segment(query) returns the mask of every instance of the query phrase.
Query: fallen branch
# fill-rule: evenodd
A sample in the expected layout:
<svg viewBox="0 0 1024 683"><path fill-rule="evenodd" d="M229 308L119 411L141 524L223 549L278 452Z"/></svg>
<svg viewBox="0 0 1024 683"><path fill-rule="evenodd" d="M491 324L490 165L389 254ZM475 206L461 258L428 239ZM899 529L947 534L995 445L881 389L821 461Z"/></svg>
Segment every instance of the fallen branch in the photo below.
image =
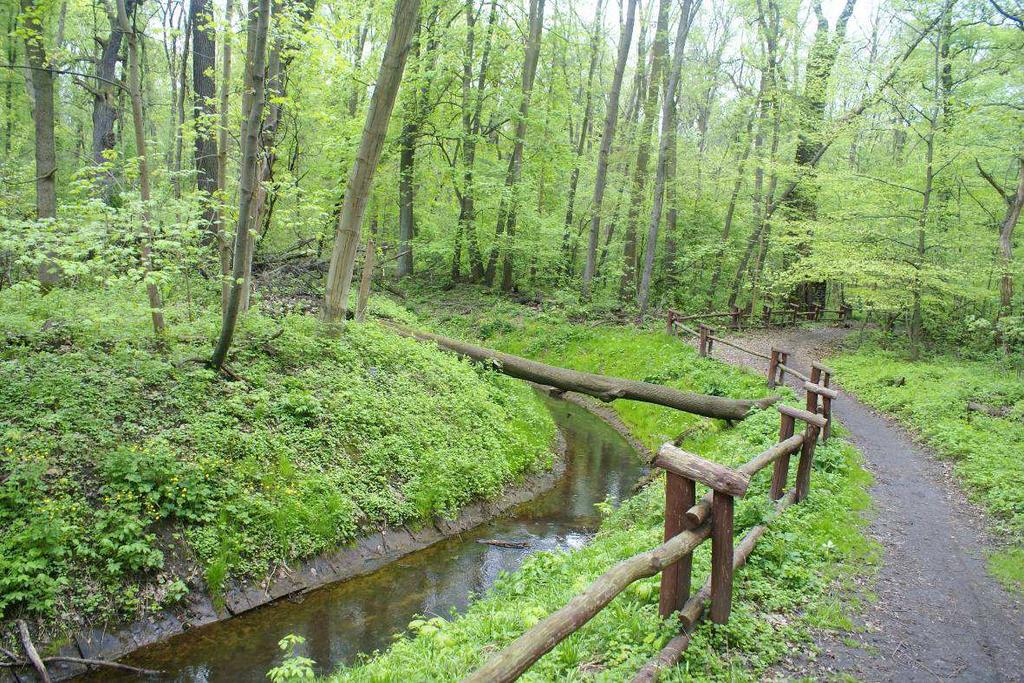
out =
<svg viewBox="0 0 1024 683"><path fill-rule="evenodd" d="M412 330L388 322L398 333L424 341L433 341L441 347L478 362L491 363L499 371L512 377L592 396L606 402L621 399L644 401L707 417L730 420L743 420L754 407L763 409L778 401L778 395L759 400L732 399L683 391L657 384L561 368L434 334Z"/></svg>
<svg viewBox="0 0 1024 683"><path fill-rule="evenodd" d="M51 680L45 666L31 640L30 634L27 625L24 620L19 619L17 622L21 643L31 664L35 669L39 675L43 683L50 683Z"/></svg>
<svg viewBox="0 0 1024 683"><path fill-rule="evenodd" d="M89 667L100 667L120 670L147 676L155 676L163 674L163 671L143 668L112 661L66 656L53 656L42 658L42 663L61 663L80 664ZM12 658L13 662L0 662L0 667L7 668L27 667L33 665L29 662Z"/></svg>
<svg viewBox="0 0 1024 683"><path fill-rule="evenodd" d="M476 542L483 544L504 548L517 549L528 548L531 544L527 541L510 541L495 539L481 539Z"/></svg>

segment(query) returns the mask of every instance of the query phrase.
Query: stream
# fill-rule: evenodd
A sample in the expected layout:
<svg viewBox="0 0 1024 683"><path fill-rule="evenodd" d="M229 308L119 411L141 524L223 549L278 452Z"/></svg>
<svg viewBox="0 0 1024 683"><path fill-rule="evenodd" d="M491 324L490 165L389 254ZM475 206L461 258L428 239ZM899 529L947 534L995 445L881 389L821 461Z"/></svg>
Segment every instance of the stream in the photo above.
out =
<svg viewBox="0 0 1024 683"><path fill-rule="evenodd" d="M327 674L341 664L355 662L360 654L386 649L417 615L449 617L452 611L462 612L474 597L486 592L501 572L516 570L530 552L577 549L587 543L602 519L595 505L607 499L617 503L626 498L645 469L640 457L622 436L597 417L577 405L544 396L544 400L566 440L566 472L552 489L493 521L409 555L370 574L329 585L305 594L299 603L285 599L218 623L191 630L167 641L141 649L122 661L167 672L157 680L200 683L220 681L267 681L266 672L282 660L277 641L291 632L306 638L303 654L315 660L317 674ZM510 548L478 543L482 539L529 543L526 548ZM94 680L120 680L107 671Z"/></svg>

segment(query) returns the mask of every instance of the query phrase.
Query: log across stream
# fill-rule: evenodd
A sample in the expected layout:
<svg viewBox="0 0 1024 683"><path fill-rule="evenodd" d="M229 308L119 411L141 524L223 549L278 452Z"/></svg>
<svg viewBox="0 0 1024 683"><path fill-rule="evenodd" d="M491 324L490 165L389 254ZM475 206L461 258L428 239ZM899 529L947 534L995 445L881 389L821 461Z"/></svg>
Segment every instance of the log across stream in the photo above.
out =
<svg viewBox="0 0 1024 683"><path fill-rule="evenodd" d="M321 588L305 595L301 603L284 600L218 623L190 631L163 643L138 651L123 661L168 672L161 680L187 682L266 681L266 671L281 661L277 641L291 632L306 637L305 654L317 661L317 673L327 673L361 654L383 649L418 615L447 616L451 610L464 611L471 595L483 593L502 571L515 570L530 552L578 548L588 541L601 520L595 504L608 499L622 501L646 469L639 454L618 433L594 415L575 404L544 397L566 440L566 472L554 488L498 519L403 558L371 574ZM103 671L96 680L136 680ZM508 542L512 547L479 541Z"/></svg>

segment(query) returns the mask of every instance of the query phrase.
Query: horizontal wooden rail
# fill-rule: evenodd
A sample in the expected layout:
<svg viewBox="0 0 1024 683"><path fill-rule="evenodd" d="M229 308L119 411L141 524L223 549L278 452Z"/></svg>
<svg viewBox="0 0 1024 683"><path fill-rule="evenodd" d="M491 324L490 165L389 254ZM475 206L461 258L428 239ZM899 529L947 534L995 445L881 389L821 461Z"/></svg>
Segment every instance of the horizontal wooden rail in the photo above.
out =
<svg viewBox="0 0 1024 683"><path fill-rule="evenodd" d="M711 524L706 524L698 528L682 532L655 548L620 562L604 573L565 606L552 614L522 635L465 679L465 683L513 682L537 660L591 619L620 593L637 580L653 576L691 552L711 535Z"/></svg>
<svg viewBox="0 0 1024 683"><path fill-rule="evenodd" d="M784 372L788 372L798 378L806 382L810 381L810 377L790 366L780 363L778 366L780 370Z"/></svg>

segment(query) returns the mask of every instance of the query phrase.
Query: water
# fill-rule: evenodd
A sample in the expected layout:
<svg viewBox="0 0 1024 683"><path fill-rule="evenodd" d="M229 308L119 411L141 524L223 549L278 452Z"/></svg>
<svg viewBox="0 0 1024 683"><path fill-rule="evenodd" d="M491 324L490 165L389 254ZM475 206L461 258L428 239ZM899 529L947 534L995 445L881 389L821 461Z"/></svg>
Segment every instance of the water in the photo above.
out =
<svg viewBox="0 0 1024 683"><path fill-rule="evenodd" d="M541 550L574 549L588 542L601 519L594 505L605 500L622 501L644 470L640 458L621 436L589 412L573 404L544 397L567 442L567 469L554 488L502 517L466 533L407 556L371 574L320 588L307 594L300 603L283 600L225 621L192 630L163 643L146 648L125 659L127 663L168 672L161 680L186 683L266 681L266 672L282 660L277 642L290 632L306 637L305 654L317 662L317 673L328 673L342 663L353 662L359 654L383 649L418 615L449 617L452 610L463 611L474 595L482 594L502 572L517 569L527 554ZM529 542L528 548L506 548L478 543L479 538ZM114 680L108 670L95 680Z"/></svg>

